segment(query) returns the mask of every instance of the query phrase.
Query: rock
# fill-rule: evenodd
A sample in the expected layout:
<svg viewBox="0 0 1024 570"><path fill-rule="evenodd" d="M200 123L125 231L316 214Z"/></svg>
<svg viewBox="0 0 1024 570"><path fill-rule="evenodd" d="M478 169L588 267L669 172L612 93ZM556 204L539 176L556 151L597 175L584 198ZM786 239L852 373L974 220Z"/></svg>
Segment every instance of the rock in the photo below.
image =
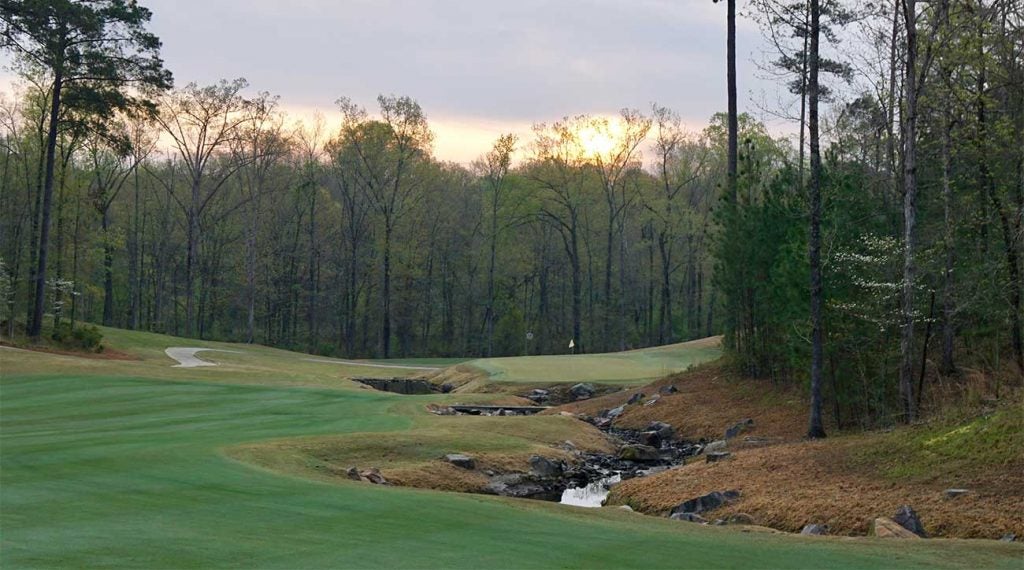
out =
<svg viewBox="0 0 1024 570"><path fill-rule="evenodd" d="M548 390L540 389L533 389L526 397L535 403L539 403L547 401L549 399L550 395Z"/></svg>
<svg viewBox="0 0 1024 570"><path fill-rule="evenodd" d="M646 445L625 445L619 450L618 457L624 460L641 462L656 461L660 459L658 450L653 447Z"/></svg>
<svg viewBox="0 0 1024 570"><path fill-rule="evenodd" d="M604 416L611 419L617 418L623 414L625 410L625 405L619 406L610 410Z"/></svg>
<svg viewBox="0 0 1024 570"><path fill-rule="evenodd" d="M558 500L565 488L564 483L548 481L544 482L534 480L525 474L509 474L494 477L484 488L485 493L518 498L530 498L548 500Z"/></svg>
<svg viewBox="0 0 1024 570"><path fill-rule="evenodd" d="M729 524L746 525L750 525L754 524L753 518L749 514L743 513L735 513L726 517L726 522Z"/></svg>
<svg viewBox="0 0 1024 570"><path fill-rule="evenodd" d="M573 442L569 440L565 440L561 445L562 449L571 452L575 452L578 450L576 446Z"/></svg>
<svg viewBox="0 0 1024 570"><path fill-rule="evenodd" d="M813 524L806 524L799 533L802 535L827 535L829 530L827 525Z"/></svg>
<svg viewBox="0 0 1024 570"><path fill-rule="evenodd" d="M1017 536L1013 533L1005 533L999 540L1002 542L1015 542Z"/></svg>
<svg viewBox="0 0 1024 570"><path fill-rule="evenodd" d="M674 394L678 392L678 389L673 385L666 385L659 388L659 394L664 395Z"/></svg>
<svg viewBox="0 0 1024 570"><path fill-rule="evenodd" d="M641 432L640 437L644 444L652 447L657 448L661 446L661 438L660 434L656 431L644 431L646 432Z"/></svg>
<svg viewBox="0 0 1024 570"><path fill-rule="evenodd" d="M703 449L705 453L708 453L725 451L727 447L727 442L724 440L718 440L712 442L705 445Z"/></svg>
<svg viewBox="0 0 1024 570"><path fill-rule="evenodd" d="M359 471L356 467L351 467L346 470L346 476L351 480L358 481L362 480L360 476Z"/></svg>
<svg viewBox="0 0 1024 570"><path fill-rule="evenodd" d="M567 411L560 411L559 414L561 416L570 417L574 417L576 416L572 413Z"/></svg>
<svg viewBox="0 0 1024 570"><path fill-rule="evenodd" d="M748 428L753 427L754 421L750 417L742 420L726 430L724 435L724 439L731 439L739 435L743 431Z"/></svg>
<svg viewBox="0 0 1024 570"><path fill-rule="evenodd" d="M627 505L621 505L617 507L618 509L630 512L633 512L634 510L631 506Z"/></svg>
<svg viewBox="0 0 1024 570"><path fill-rule="evenodd" d="M596 392L596 388L591 384L587 383L578 383L570 388L569 393L576 400L591 398Z"/></svg>
<svg viewBox="0 0 1024 570"><path fill-rule="evenodd" d="M446 461L457 467L471 470L475 468L475 460L467 455L461 454L447 454L444 458Z"/></svg>
<svg viewBox="0 0 1024 570"><path fill-rule="evenodd" d="M911 539L919 539L920 537L899 524L892 519L885 517L875 518L872 523L871 528L870 535L882 538Z"/></svg>
<svg viewBox="0 0 1024 570"><path fill-rule="evenodd" d="M656 421L649 424L645 431L654 431L658 432L662 440L669 440L673 438L674 434L674 428L670 424L658 421Z"/></svg>
<svg viewBox="0 0 1024 570"><path fill-rule="evenodd" d="M729 458L731 455L731 453L726 451L717 451L715 452L710 452L705 454L706 460L708 463L712 463L720 461Z"/></svg>
<svg viewBox="0 0 1024 570"><path fill-rule="evenodd" d="M359 473L362 479L364 479L371 483L375 484L379 484L386 485L387 483L386 479L385 479L377 468L371 468L371 469L362 471Z"/></svg>
<svg viewBox="0 0 1024 570"><path fill-rule="evenodd" d="M928 535L923 526L916 512L909 505L902 505L891 519L904 528L923 538L928 538Z"/></svg>
<svg viewBox="0 0 1024 570"><path fill-rule="evenodd" d="M563 468L562 464L539 455L532 455L529 460L531 471L534 475L544 478L552 478L560 476L563 472Z"/></svg>
<svg viewBox="0 0 1024 570"><path fill-rule="evenodd" d="M712 524L712 525L717 526L724 526L728 524L726 520L724 519L716 519Z"/></svg>
<svg viewBox="0 0 1024 570"><path fill-rule="evenodd" d="M660 398L660 394L656 394L649 400L648 400L643 404L645 407L654 405L658 402Z"/></svg>
<svg viewBox="0 0 1024 570"><path fill-rule="evenodd" d="M944 490L945 497L948 499L952 499L969 493L968 489L953 488Z"/></svg>
<svg viewBox="0 0 1024 570"><path fill-rule="evenodd" d="M694 513L673 513L668 517L673 520L698 523L703 524L707 523L706 519Z"/></svg>
<svg viewBox="0 0 1024 570"><path fill-rule="evenodd" d="M723 492L715 491L705 495L688 500L678 505L671 510L671 514L686 513L702 513L713 510L723 505L734 501L739 498L739 491L729 491Z"/></svg>
<svg viewBox="0 0 1024 570"><path fill-rule="evenodd" d="M441 385L441 392L446 394L452 392L454 388L454 385L446 382Z"/></svg>
<svg viewBox="0 0 1024 570"><path fill-rule="evenodd" d="M645 396L645 394L641 392L637 392L632 395L627 401L627 405L631 405L639 403Z"/></svg>

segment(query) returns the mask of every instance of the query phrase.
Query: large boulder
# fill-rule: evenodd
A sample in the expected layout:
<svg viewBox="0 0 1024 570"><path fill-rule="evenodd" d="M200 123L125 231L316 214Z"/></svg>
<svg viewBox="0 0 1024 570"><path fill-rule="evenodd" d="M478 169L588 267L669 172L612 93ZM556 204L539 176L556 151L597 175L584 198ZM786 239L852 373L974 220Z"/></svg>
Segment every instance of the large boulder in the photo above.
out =
<svg viewBox="0 0 1024 570"><path fill-rule="evenodd" d="M703 451L706 453L719 452L727 450L727 442L724 440L718 440L709 443L703 447Z"/></svg>
<svg viewBox="0 0 1024 570"><path fill-rule="evenodd" d="M549 391L544 389L533 389L526 397L535 403L539 403L547 401L549 399L550 395Z"/></svg>
<svg viewBox="0 0 1024 570"><path fill-rule="evenodd" d="M624 405L608 410L604 417L611 419L615 419L622 415L625 411L625 406Z"/></svg>
<svg viewBox="0 0 1024 570"><path fill-rule="evenodd" d="M802 535L827 535L829 530L827 525L817 524L806 524L799 533Z"/></svg>
<svg viewBox="0 0 1024 570"><path fill-rule="evenodd" d="M538 481L527 475L521 474L496 475L484 488L485 493L518 498L529 498L545 500L557 500L561 495L565 487L563 483L556 481Z"/></svg>
<svg viewBox="0 0 1024 570"><path fill-rule="evenodd" d="M747 525L753 525L754 521L750 514L743 513L735 513L728 516L725 520L728 524Z"/></svg>
<svg viewBox="0 0 1024 570"><path fill-rule="evenodd" d="M444 458L447 462L457 467L471 470L476 468L475 461L473 458L463 454L447 454Z"/></svg>
<svg viewBox="0 0 1024 570"><path fill-rule="evenodd" d="M714 452L710 452L705 454L707 464L708 463L712 463L720 461L727 459L731 457L731 453L726 451L716 451Z"/></svg>
<svg viewBox="0 0 1024 570"><path fill-rule="evenodd" d="M739 435L743 431L748 428L753 427L754 423L752 419L749 418L742 420L726 430L724 436L725 440L731 439Z"/></svg>
<svg viewBox="0 0 1024 570"><path fill-rule="evenodd" d="M360 471L361 480L367 481L373 484L387 485L388 483L377 468L372 468L368 470Z"/></svg>
<svg viewBox="0 0 1024 570"><path fill-rule="evenodd" d="M714 491L705 495L688 500L678 505L671 510L671 514L684 513L694 513L696 514L708 512L728 503L735 501L740 495L739 491L731 490L723 492Z"/></svg>
<svg viewBox="0 0 1024 570"><path fill-rule="evenodd" d="M590 383L578 383L570 388L569 393L576 400L587 399L593 397L596 392L596 388Z"/></svg>
<svg viewBox="0 0 1024 570"><path fill-rule="evenodd" d="M529 460L531 471L534 475L544 478L551 478L560 476L564 470L561 461L554 461L539 455L533 455Z"/></svg>
<svg viewBox="0 0 1024 570"><path fill-rule="evenodd" d="M624 460L640 462L649 462L659 460L660 456L657 449L651 446L645 445L641 445L630 444L624 446L619 450L618 457Z"/></svg>
<svg viewBox="0 0 1024 570"><path fill-rule="evenodd" d="M662 440L668 440L672 439L675 433L674 428L670 424L658 421L654 421L649 424L645 431L657 431Z"/></svg>
<svg viewBox="0 0 1024 570"><path fill-rule="evenodd" d="M672 520L682 521L689 522L693 522L701 524L705 524L708 522L704 518L694 513L673 513L668 517Z"/></svg>
<svg viewBox="0 0 1024 570"><path fill-rule="evenodd" d="M885 517L878 517L872 522L870 535L880 538L913 539L920 539L920 537L889 518Z"/></svg>
<svg viewBox="0 0 1024 570"><path fill-rule="evenodd" d="M640 438L643 444L656 448L660 448L662 441L660 434L656 431L645 431L640 433Z"/></svg>
<svg viewBox="0 0 1024 570"><path fill-rule="evenodd" d="M916 512L909 505L903 505L898 509L896 513L891 519L898 524L921 538L928 538L928 535L923 526Z"/></svg>

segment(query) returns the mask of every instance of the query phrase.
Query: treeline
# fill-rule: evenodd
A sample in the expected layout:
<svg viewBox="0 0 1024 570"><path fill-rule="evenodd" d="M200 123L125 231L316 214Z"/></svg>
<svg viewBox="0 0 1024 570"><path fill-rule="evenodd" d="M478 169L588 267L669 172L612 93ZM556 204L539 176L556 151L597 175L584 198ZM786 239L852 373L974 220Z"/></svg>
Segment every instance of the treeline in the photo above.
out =
<svg viewBox="0 0 1024 570"><path fill-rule="evenodd" d="M442 162L431 156L431 128L419 104L407 97L381 96L375 113L341 99L342 128L291 122L270 94L245 95L246 83L238 79L204 87L192 85L160 95L157 114L110 117L103 136L72 128L59 133L46 306L49 321L83 321L188 336L254 342L346 357L388 357L568 352L571 339L579 351L616 350L706 336L716 330L709 258L711 211L722 174L725 142L719 127L688 135L673 112L656 107L649 116L630 110L613 119L581 116L537 127L532 141L505 134L471 167ZM29 77L16 98L4 100L0 214L7 288L4 317L11 335L18 320L30 319L40 211L41 163L48 103L47 77ZM654 144L643 169L641 144Z"/></svg>
<svg viewBox="0 0 1024 570"><path fill-rule="evenodd" d="M750 376L810 384L810 437L824 436L824 416L840 427L911 421L934 400L969 395L970 377L994 382L976 392L999 396L1005 379L1019 384L1024 366L1022 311L1024 222L1024 15L1015 0L908 0L874 3L754 0L741 13L727 0L728 109L699 132L687 132L669 109L624 110L615 118L580 116L537 127L527 141L505 134L472 166L445 163L433 157L431 128L422 108L409 97L381 96L372 112L343 97L340 129L290 122L269 93L250 94L243 79L171 90L153 38L142 31L149 11L120 3L24 3L0 0L5 48L16 54L23 80L17 96L3 100L0 163L1 288L6 334L41 335L42 324L84 320L187 336L256 342L347 357L539 354L561 352L617 350L724 333L732 360ZM736 16L758 19L770 49L764 68L780 77L792 99L769 110L794 122L795 141L773 137L761 122L737 112Z"/></svg>
<svg viewBox="0 0 1024 570"><path fill-rule="evenodd" d="M1024 19L1020 2L969 0L860 5L829 0L797 3L754 1L753 11L775 48L768 65L786 81L795 100L791 111L801 140L796 157L788 155L752 127L741 125L737 192L717 209L716 283L723 293L726 339L739 364L751 375L777 380L810 379L813 409L816 404L840 427L916 419L920 410L950 397L999 397L1007 380L1019 387L1024 369L1022 341L1022 260L1024 196ZM831 111L818 122L817 104L827 102ZM812 413L810 436L825 435ZM817 253L818 292L811 282ZM812 308L816 293L821 302L818 320ZM972 394L963 391L967 377L973 377Z"/></svg>

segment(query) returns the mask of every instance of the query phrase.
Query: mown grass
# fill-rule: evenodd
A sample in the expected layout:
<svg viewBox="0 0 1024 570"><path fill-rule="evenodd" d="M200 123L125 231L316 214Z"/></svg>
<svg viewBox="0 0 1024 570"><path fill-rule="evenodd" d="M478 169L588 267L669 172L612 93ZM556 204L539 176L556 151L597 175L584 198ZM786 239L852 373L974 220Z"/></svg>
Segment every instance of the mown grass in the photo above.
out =
<svg viewBox="0 0 1024 570"><path fill-rule="evenodd" d="M174 369L158 358L163 346L189 345L176 339L144 337L140 346L119 345L120 349L140 355L140 361L126 364L0 350L0 566L7 568L101 567L392 568L548 568L811 567L850 568L1019 567L1020 549L1012 545L937 541L898 545L874 541L815 540L695 526L608 509L585 510L544 503L356 484L333 485L253 467L224 456L223 449L265 441L315 436L406 437L419 425L423 405L440 397L411 398L334 384L332 369L298 364L294 354L257 348L258 375L240 360L209 369ZM469 440L486 426L480 422L462 434ZM539 423L523 430L547 430Z"/></svg>
<svg viewBox="0 0 1024 570"><path fill-rule="evenodd" d="M489 381L504 383L543 384L579 382L590 382L621 385L641 385L661 377L719 358L721 354L720 340L716 337L696 341L624 352L575 355L554 355L519 357L489 358L473 360L465 363L486 373Z"/></svg>

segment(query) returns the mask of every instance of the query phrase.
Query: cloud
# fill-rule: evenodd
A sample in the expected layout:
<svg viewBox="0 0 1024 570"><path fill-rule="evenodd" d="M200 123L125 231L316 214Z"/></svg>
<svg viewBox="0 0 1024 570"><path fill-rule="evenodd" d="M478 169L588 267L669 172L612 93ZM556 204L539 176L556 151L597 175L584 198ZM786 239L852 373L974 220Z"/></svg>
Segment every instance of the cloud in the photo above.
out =
<svg viewBox="0 0 1024 570"><path fill-rule="evenodd" d="M163 41L162 53L179 86L191 81L211 83L223 78L246 77L254 90L279 94L284 105L299 108L317 108L329 115L342 94L372 109L378 93L409 95L421 103L439 134L435 152L442 158L464 161L469 151L454 151L457 146L481 145L473 155L484 153L497 133L580 113L612 114L624 107L647 109L653 101L677 110L689 124L700 124L725 107L725 6L706 0L516 0L510 1L458 0L142 0L154 13L151 28ZM749 93L775 92L778 86L757 78L750 58L759 56L761 37L753 24L741 19L738 42L741 108L752 109Z"/></svg>

